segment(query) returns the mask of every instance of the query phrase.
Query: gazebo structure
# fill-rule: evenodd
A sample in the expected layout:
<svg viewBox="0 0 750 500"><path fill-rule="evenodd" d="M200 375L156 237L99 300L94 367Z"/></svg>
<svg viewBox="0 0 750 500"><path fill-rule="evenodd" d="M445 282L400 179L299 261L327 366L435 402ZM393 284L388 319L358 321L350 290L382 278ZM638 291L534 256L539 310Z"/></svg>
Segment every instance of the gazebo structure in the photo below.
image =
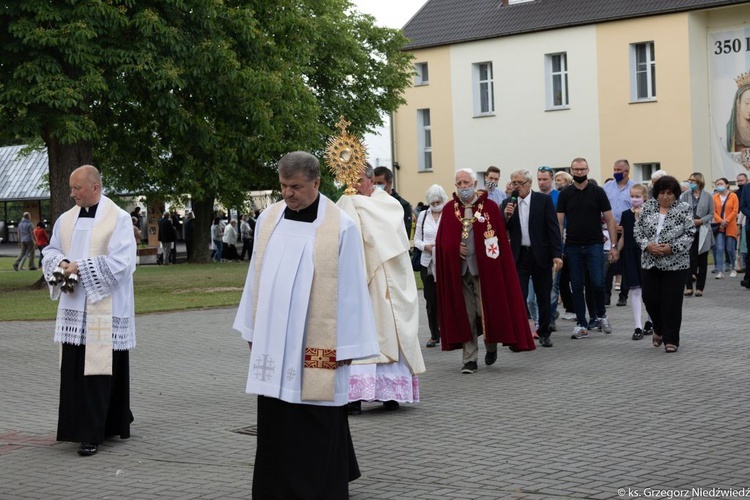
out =
<svg viewBox="0 0 750 500"><path fill-rule="evenodd" d="M6 242L17 242L17 224L24 212L30 212L32 221L35 225L40 220L48 222L51 216L50 193L47 179L48 169L48 158L46 149L25 151L26 145L0 147L0 238Z"/></svg>

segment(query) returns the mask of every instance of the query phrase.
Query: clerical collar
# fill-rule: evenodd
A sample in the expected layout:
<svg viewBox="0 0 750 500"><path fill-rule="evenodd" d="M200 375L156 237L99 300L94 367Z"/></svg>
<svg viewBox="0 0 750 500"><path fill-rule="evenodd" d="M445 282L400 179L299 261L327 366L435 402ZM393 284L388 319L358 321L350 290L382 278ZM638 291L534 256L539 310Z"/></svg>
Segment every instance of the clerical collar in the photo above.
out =
<svg viewBox="0 0 750 500"><path fill-rule="evenodd" d="M79 213L79 218L95 218L96 213L99 203L97 202L98 203L88 208L84 207L81 207L81 209Z"/></svg>
<svg viewBox="0 0 750 500"><path fill-rule="evenodd" d="M290 220L301 222L311 223L315 221L317 217L318 210L320 199L320 195L319 193L314 202L309 206L298 211L294 211L287 206L284 213L284 218Z"/></svg>

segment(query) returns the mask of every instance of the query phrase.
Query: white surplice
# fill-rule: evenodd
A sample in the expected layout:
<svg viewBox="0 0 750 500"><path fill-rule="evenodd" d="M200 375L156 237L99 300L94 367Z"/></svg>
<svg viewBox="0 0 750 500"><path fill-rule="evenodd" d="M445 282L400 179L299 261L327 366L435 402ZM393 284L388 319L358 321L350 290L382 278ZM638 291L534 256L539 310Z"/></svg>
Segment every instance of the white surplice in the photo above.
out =
<svg viewBox="0 0 750 500"><path fill-rule="evenodd" d="M69 255L64 255L61 243L60 224L55 223L49 245L44 249L44 275L47 280L51 278L52 272L63 259L78 261L80 283L73 294L60 294L54 337L55 342L77 345L86 345L85 332L86 302L87 294L92 302L97 302L110 294L112 298L112 350L130 350L136 346L135 327L133 273L136 268L136 245L133 236L131 215L118 207L116 223L108 245L108 254L93 257L89 256L92 233L95 223L102 218L102 210L100 205L94 218L81 217L77 219L73 232ZM102 196L101 204L106 197Z"/></svg>
<svg viewBox="0 0 750 500"><path fill-rule="evenodd" d="M311 224L283 219L283 209L275 220L271 220L262 213L256 224L256 234L260 234L264 224L274 224L274 229L265 251L258 288L257 317L253 317L255 266L257 245L254 249L240 305L233 325L252 346L246 392L277 398L287 402L327 406L341 406L347 403L349 387L349 366L340 366L335 371L335 394L333 402L301 400L304 351L306 340L310 295L314 273L313 256L315 241L317 231L325 216L326 207L325 198L321 195L317 217ZM340 240L338 260L338 297L329 297L337 303L337 360L360 359L376 356L379 352L371 303L362 271L363 266L360 236L353 222L344 212L340 212Z"/></svg>

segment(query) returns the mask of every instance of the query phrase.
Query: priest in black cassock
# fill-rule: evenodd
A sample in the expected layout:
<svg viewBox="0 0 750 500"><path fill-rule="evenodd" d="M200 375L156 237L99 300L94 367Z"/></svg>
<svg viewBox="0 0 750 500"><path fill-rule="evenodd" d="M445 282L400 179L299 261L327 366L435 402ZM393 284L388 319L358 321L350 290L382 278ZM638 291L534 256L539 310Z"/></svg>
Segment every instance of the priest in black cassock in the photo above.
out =
<svg viewBox="0 0 750 500"><path fill-rule="evenodd" d="M54 340L62 345L60 400L57 440L80 442L78 453L83 456L94 455L106 437L130 438L130 424L133 420L129 398L129 350L135 347L134 293L132 275L136 267L136 243L133 237L131 216L102 194L101 178L97 168L85 164L70 175L71 196L77 204L55 222L49 246L45 248L44 275L50 286L51 299L59 301ZM59 268L64 276L55 277Z"/></svg>
<svg viewBox="0 0 750 500"><path fill-rule="evenodd" d="M349 366L352 360L377 356L379 352L371 303L364 278L361 240L354 222L330 200L319 193L320 169L318 160L306 151L286 154L279 162L279 177L283 200L263 211L256 224L254 247L244 290L234 325L248 343L251 350L246 392L258 395L257 414L258 432L252 491L253 499L348 499L348 483L360 476L348 424Z"/></svg>

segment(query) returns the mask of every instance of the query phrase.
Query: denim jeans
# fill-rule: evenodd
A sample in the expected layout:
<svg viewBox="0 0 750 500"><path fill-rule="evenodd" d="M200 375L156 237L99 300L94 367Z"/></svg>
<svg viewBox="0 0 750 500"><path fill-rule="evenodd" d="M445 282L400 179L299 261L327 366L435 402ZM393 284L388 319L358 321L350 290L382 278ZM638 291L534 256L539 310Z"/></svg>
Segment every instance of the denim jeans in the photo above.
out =
<svg viewBox="0 0 750 500"><path fill-rule="evenodd" d="M566 253L569 265L573 302L578 326L587 327L586 314L586 304L584 294L585 274L587 270L590 278L594 305L597 319L606 317L605 304L604 267L603 243L587 245L566 245Z"/></svg>
<svg viewBox="0 0 750 500"><path fill-rule="evenodd" d="M736 252L737 242L735 238L727 235L723 232L719 232L716 234L714 259L715 259L715 268L720 272L728 272L733 271L736 257Z"/></svg>
<svg viewBox="0 0 750 500"><path fill-rule="evenodd" d="M223 242L222 240L213 240L214 245L216 249L214 256L214 261L219 262L221 262L222 258Z"/></svg>

